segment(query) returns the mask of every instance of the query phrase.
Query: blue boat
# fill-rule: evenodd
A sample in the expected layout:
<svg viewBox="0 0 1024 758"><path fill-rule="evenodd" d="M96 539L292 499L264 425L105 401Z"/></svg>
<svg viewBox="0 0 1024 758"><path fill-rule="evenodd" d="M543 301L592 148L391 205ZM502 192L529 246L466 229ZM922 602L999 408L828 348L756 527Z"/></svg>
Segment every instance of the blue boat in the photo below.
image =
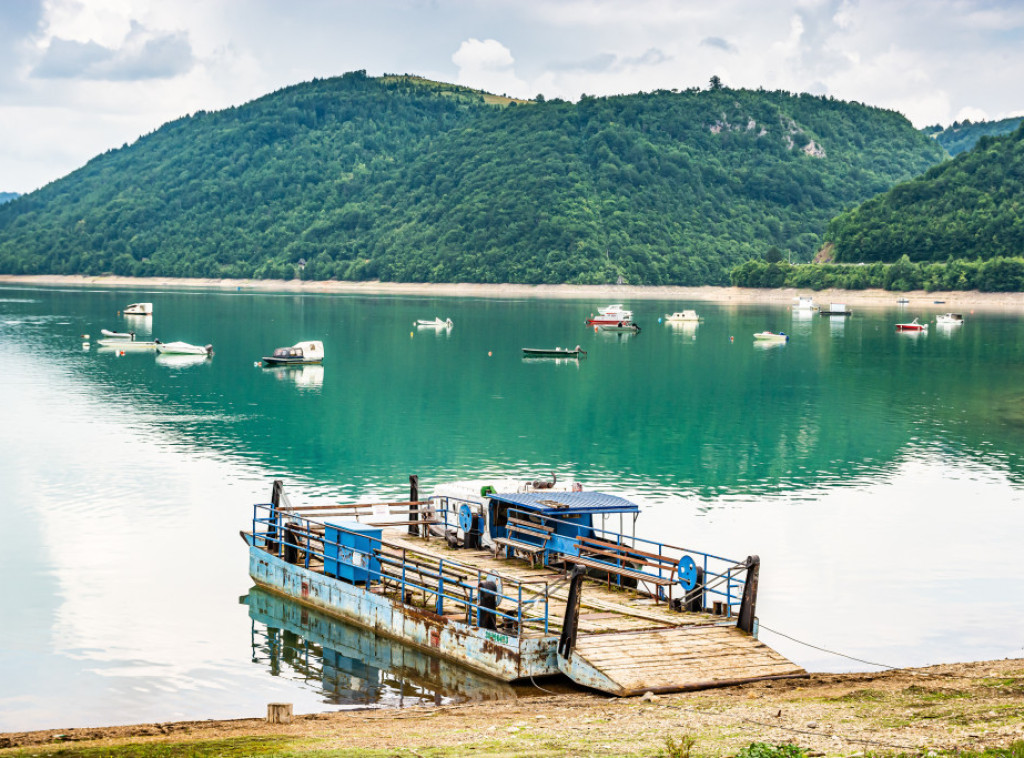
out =
<svg viewBox="0 0 1024 758"><path fill-rule="evenodd" d="M639 506L616 495L581 490L575 482L556 487L555 480L508 484L439 487L431 497L420 501L415 484L406 502L293 507L276 481L270 503L255 505L251 531L242 533L249 547L251 575L257 586L503 681L562 673L584 686L621 696L712 687L757 680L806 676L806 672L756 639L756 597L760 563L755 555L740 561L634 536Z"/></svg>

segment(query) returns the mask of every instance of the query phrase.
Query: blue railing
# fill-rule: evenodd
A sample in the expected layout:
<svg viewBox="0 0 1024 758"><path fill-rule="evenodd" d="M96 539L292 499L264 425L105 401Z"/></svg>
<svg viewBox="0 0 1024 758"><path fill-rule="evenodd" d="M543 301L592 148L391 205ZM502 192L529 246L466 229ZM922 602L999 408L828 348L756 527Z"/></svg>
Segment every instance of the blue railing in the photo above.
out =
<svg viewBox="0 0 1024 758"><path fill-rule="evenodd" d="M291 563L319 573L332 564L342 564L368 584L378 582L395 592L403 602L410 603L417 593L422 594L424 606L433 601L433 610L440 615L444 615L446 602L463 609L468 623L477 627L486 614L513 626L518 637L525 625L537 625L549 634L549 583L545 581L525 581L490 572L456 561L421 553L363 532L311 519L292 511L276 508L271 504L256 504L254 508L252 527L253 544ZM485 581L494 581L498 586L496 591L480 588ZM500 609L504 600L516 606L510 613ZM329 539L327 529L338 534L338 539ZM493 600L493 608L484 600ZM362 548L347 542L360 543Z"/></svg>
<svg viewBox="0 0 1024 758"><path fill-rule="evenodd" d="M688 557L700 571L687 578L693 586L681 599L685 606L713 610L716 602L721 604L720 615L731 616L742 601L747 569L747 563L701 551L614 532L561 517L541 515L534 511L510 508L507 513L518 521L531 521L552 530L550 537L530 533L528 528L520 528L518 538L525 543L544 547L546 563L550 557L584 558L587 566L605 569L608 581L621 585L630 578L640 584L647 584L651 595L664 599L669 579L682 585L680 561Z"/></svg>

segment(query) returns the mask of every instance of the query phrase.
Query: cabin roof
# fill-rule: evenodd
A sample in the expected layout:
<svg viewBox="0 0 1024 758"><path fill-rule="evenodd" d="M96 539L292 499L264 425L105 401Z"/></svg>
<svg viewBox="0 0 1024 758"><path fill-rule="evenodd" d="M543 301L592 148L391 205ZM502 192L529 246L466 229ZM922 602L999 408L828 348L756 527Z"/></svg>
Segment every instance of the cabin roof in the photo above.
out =
<svg viewBox="0 0 1024 758"><path fill-rule="evenodd" d="M491 500L496 500L527 509L536 511L541 514L555 516L569 512L576 514L589 513L636 513L640 510L637 505L621 497L599 492L575 492L542 491L525 493L498 493L490 495Z"/></svg>

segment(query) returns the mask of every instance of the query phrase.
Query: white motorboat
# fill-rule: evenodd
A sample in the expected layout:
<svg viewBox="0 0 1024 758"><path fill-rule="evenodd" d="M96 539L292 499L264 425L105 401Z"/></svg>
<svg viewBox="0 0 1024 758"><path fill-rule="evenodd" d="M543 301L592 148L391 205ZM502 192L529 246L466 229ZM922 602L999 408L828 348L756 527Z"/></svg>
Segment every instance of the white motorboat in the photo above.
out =
<svg viewBox="0 0 1024 758"><path fill-rule="evenodd" d="M152 315L153 311L153 303L133 303L126 306L122 312L123 315Z"/></svg>
<svg viewBox="0 0 1024 758"><path fill-rule="evenodd" d="M116 332L105 329L101 329L101 333L103 337L112 340L135 340L135 332Z"/></svg>
<svg viewBox="0 0 1024 758"><path fill-rule="evenodd" d="M962 325L964 322L964 318L962 314L949 312L936 317L936 324L939 326L943 326Z"/></svg>
<svg viewBox="0 0 1024 758"><path fill-rule="evenodd" d="M816 309L814 302L813 297L809 296L800 296L796 298L796 302L793 306L793 310L798 311L811 311Z"/></svg>
<svg viewBox="0 0 1024 758"><path fill-rule="evenodd" d="M179 341L167 343L159 343L156 348L160 354L179 355L199 355L212 356L213 352L212 345L199 346Z"/></svg>
<svg viewBox="0 0 1024 758"><path fill-rule="evenodd" d="M443 320L438 317L433 320L417 320L414 325L418 327L443 328L449 329L453 327L453 321L449 318Z"/></svg>
<svg viewBox="0 0 1024 758"><path fill-rule="evenodd" d="M755 334L754 335L755 340L770 342L788 342L789 336L781 332L777 333L766 330Z"/></svg>
<svg viewBox="0 0 1024 758"><path fill-rule="evenodd" d="M695 310L682 310L684 311L675 312L671 314L667 314L664 318L665 322L674 323L699 322L700 318Z"/></svg>
<svg viewBox="0 0 1024 758"><path fill-rule="evenodd" d="M633 312L629 310L624 309L621 304L612 304L598 310L598 314L596 316L592 314L586 322L588 326L598 326L603 324L612 325L625 325L631 323L633 316Z"/></svg>

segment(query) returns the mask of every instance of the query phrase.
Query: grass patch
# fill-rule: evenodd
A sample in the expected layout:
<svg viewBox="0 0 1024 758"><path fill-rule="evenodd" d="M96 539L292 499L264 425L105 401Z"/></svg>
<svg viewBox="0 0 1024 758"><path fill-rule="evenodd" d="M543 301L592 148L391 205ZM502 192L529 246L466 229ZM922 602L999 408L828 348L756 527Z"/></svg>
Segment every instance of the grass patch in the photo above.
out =
<svg viewBox="0 0 1024 758"><path fill-rule="evenodd" d="M110 746L76 746L72 743L61 742L50 745L27 747L12 751L7 755L18 756L66 756L76 758L205 758L209 757L242 758L249 756L279 756L298 755L309 741L304 739L273 737L264 738L241 737L221 740L174 742L139 742Z"/></svg>
<svg viewBox="0 0 1024 758"><path fill-rule="evenodd" d="M988 748L982 751L961 751L954 753L944 752L943 755L955 755L959 758L1024 758L1024 741L1016 741L1006 748Z"/></svg>
<svg viewBox="0 0 1024 758"><path fill-rule="evenodd" d="M887 696L885 692L875 689L867 688L852 691L843 695L831 698L832 701L839 702L877 702L885 700Z"/></svg>
<svg viewBox="0 0 1024 758"><path fill-rule="evenodd" d="M970 698L970 693L959 690L943 689L930 689L916 685L912 685L902 691L904 695L908 695L918 700L928 702L944 701L948 700L966 698Z"/></svg>

